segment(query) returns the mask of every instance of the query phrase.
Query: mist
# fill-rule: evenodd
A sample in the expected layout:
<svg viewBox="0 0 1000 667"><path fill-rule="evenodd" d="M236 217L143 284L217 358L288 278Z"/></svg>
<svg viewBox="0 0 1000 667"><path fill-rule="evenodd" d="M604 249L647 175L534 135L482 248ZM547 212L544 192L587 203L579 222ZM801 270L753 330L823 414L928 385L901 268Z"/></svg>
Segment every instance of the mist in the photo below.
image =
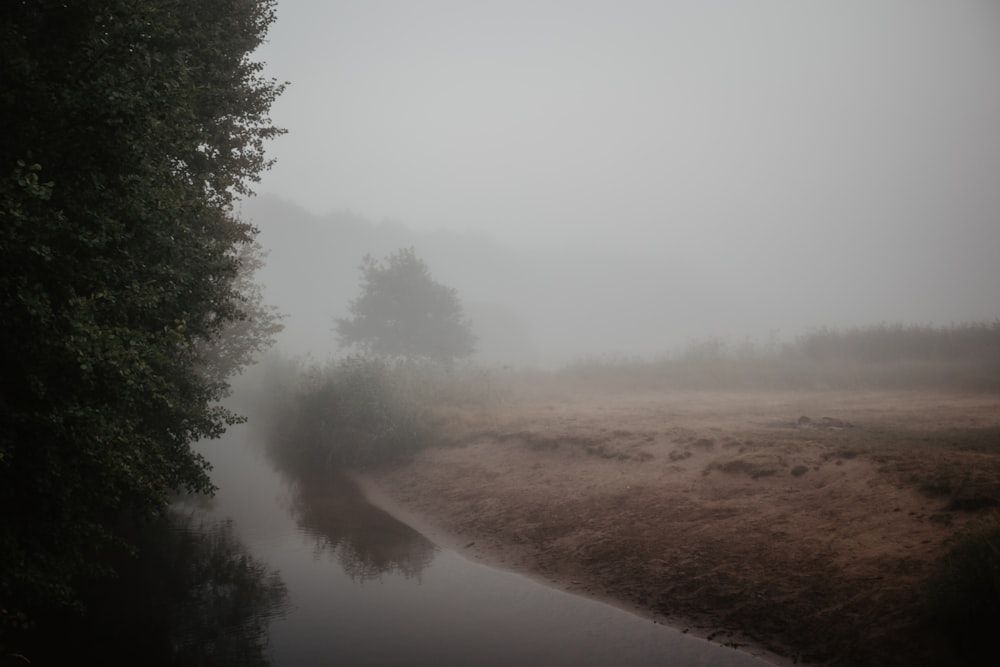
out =
<svg viewBox="0 0 1000 667"><path fill-rule="evenodd" d="M948 298L964 289L962 285L947 286L954 274L943 275L938 284L920 291L915 284L866 283L850 260L827 279L791 273L777 289L762 290L759 275L781 270L769 265L741 279L722 266L704 265L664 248L657 256L624 250L571 247L560 250L508 247L481 233L452 231L420 232L394 222L377 223L347 212L318 216L283 200L263 195L244 204L242 216L261 227L260 241L270 252L258 278L265 284L265 300L278 305L287 316L277 344L282 351L322 360L340 353L333 330L334 319L348 315L348 305L359 293L359 264L366 253L381 258L398 249L411 246L427 262L435 280L456 288L478 340L475 363L550 368L593 358L658 358L674 356L705 340L719 340L732 347L781 343L819 328L866 326L879 323L934 324L994 319L997 309L967 307L988 294L986 287L966 301Z"/></svg>
<svg viewBox="0 0 1000 667"><path fill-rule="evenodd" d="M661 355L696 337L791 337L808 328L891 322L931 324L993 319L1000 311L1000 223L1000 137L994 121L1000 116L1000 7L990 2L703 3L341 2L329 4L287 1L262 53L272 75L292 84L274 106L273 118L290 132L270 148L277 162L256 190L287 202L287 211L264 200L245 204L280 270L267 275L290 314L288 337L308 352L326 354L330 324L351 297L360 257L414 244L438 280L457 288L487 348L490 327L508 326L517 350L483 351L486 357L550 363L589 354Z"/></svg>

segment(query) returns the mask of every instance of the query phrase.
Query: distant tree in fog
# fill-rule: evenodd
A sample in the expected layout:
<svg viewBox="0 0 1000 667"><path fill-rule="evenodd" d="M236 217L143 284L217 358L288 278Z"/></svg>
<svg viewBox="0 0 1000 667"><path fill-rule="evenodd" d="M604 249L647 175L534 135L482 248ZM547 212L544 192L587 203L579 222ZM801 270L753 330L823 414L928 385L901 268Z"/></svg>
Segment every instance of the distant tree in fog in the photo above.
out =
<svg viewBox="0 0 1000 667"><path fill-rule="evenodd" d="M349 303L350 318L337 318L335 329L338 341L343 346L359 348L368 353L380 356L422 358L447 363L470 355L474 350L476 340L455 289L434 281L425 262L416 256L413 248L399 250L379 262L368 254L361 263L360 295Z"/></svg>

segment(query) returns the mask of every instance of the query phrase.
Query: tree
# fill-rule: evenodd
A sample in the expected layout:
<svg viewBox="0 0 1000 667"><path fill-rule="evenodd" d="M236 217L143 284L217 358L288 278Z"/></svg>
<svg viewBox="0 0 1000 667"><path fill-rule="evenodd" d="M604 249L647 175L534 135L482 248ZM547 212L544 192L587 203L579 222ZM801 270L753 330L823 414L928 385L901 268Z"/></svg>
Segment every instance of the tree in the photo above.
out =
<svg viewBox="0 0 1000 667"><path fill-rule="evenodd" d="M274 19L274 0L80 0L11 0L0 5L0 257L0 516L0 649L5 626L31 618L55 604L72 604L80 577L103 573L103 548L117 541L115 526L124 511L139 516L161 512L174 489L211 490L207 462L191 450L192 441L218 435L237 418L216 404L228 389L223 374L208 372L211 345L240 313L239 253L252 242L257 230L233 216L233 204L270 164L262 152L265 141L281 133L267 116L283 85L261 77L262 65L251 58Z"/></svg>
<svg viewBox="0 0 1000 667"><path fill-rule="evenodd" d="M255 281L256 272L264 267L268 252L256 241L241 244L232 251L238 263L238 270L232 286L236 296L233 303L235 316L228 320L213 339L200 341L201 366L203 375L212 382L222 383L235 374L239 373L254 361L258 354L270 348L275 342L275 336L285 328L281 321L285 317L276 307L265 303L262 286Z"/></svg>
<svg viewBox="0 0 1000 667"><path fill-rule="evenodd" d="M455 290L433 280L425 262L416 256L413 248L398 250L381 262L367 255L361 265L361 295L349 303L350 318L337 318L335 328L339 344L346 346L356 346L369 353L382 356L421 358L446 363L468 356L474 351L476 339L467 320L463 319L463 310Z"/></svg>

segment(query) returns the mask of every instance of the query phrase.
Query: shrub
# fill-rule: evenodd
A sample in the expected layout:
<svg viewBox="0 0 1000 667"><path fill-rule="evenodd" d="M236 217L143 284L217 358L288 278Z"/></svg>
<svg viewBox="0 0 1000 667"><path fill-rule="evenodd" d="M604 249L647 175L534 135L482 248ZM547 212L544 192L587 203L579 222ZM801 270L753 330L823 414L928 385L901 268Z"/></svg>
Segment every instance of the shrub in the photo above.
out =
<svg viewBox="0 0 1000 667"><path fill-rule="evenodd" d="M307 372L297 396L291 406L291 413L285 423L285 432L276 438L272 446L272 453L279 464L300 473L332 466L364 466L402 459L426 445L430 438L429 409L435 393L434 370L423 364L404 361L393 362L373 357L351 356Z"/></svg>

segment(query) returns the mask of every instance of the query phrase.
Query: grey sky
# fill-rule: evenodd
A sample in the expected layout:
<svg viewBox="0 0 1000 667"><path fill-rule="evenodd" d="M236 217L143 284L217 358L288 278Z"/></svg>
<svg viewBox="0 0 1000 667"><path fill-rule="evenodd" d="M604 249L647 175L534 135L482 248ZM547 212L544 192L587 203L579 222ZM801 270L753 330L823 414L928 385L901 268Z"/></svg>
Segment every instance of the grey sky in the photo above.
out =
<svg viewBox="0 0 1000 667"><path fill-rule="evenodd" d="M269 43L261 53L270 74L293 84L274 107L273 119L291 131L270 147L279 163L258 187L319 213L345 208L375 219L391 218L418 229L469 229L518 246L588 245L650 255L666 249L708 267L736 291L773 297L762 306L776 310L803 298L841 302L863 289L889 321L991 319L1000 313L1000 3L990 0L896 0L632 2L281 0Z"/></svg>

